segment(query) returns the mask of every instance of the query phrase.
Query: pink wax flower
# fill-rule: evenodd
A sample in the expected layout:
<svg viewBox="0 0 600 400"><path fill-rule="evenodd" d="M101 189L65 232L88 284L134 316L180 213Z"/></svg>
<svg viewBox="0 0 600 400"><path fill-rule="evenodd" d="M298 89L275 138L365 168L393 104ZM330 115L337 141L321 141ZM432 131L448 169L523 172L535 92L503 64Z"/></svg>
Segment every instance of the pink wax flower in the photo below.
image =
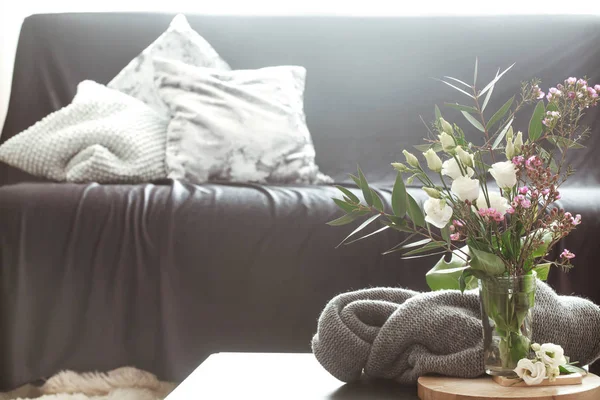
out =
<svg viewBox="0 0 600 400"><path fill-rule="evenodd" d="M565 87L561 84L557 84L557 88L560 90L563 90L564 88Z"/></svg>
<svg viewBox="0 0 600 400"><path fill-rule="evenodd" d="M582 85L587 85L587 81L583 79L579 79L577 82L578 84L584 86Z"/></svg>
<svg viewBox="0 0 600 400"><path fill-rule="evenodd" d="M563 258L569 260L575 258L575 254L571 252L567 249L563 249L565 250L561 253L561 258Z"/></svg>
<svg viewBox="0 0 600 400"><path fill-rule="evenodd" d="M518 202L514 200L511 203L511 207L515 208L519 206L519 202Z"/></svg>
<svg viewBox="0 0 600 400"><path fill-rule="evenodd" d="M575 92L571 91L568 92L568 97L571 99L575 99L576 95Z"/></svg>
<svg viewBox="0 0 600 400"><path fill-rule="evenodd" d="M515 156L517 157L513 157L512 161L514 165L518 165L517 166L521 165L524 161L524 157L522 156Z"/></svg>
<svg viewBox="0 0 600 400"><path fill-rule="evenodd" d="M453 220L453 224L458 227L464 227L464 223L462 221L458 220Z"/></svg>
<svg viewBox="0 0 600 400"><path fill-rule="evenodd" d="M553 87L549 89L549 93L552 93L553 95L557 93L558 91L559 90L555 87Z"/></svg>
<svg viewBox="0 0 600 400"><path fill-rule="evenodd" d="M523 186L525 187L518 188L520 189L518 190L521 195L525 195L527 194L529 190L527 186Z"/></svg>
<svg viewBox="0 0 600 400"><path fill-rule="evenodd" d="M504 216L499 213L495 213L497 214L494 214L493 219L497 222L502 222L504 220Z"/></svg>
<svg viewBox="0 0 600 400"><path fill-rule="evenodd" d="M594 86L594 88L596 92L600 92L600 85L598 84Z"/></svg>
<svg viewBox="0 0 600 400"><path fill-rule="evenodd" d="M460 233L455 233L450 235L450 239L453 241L458 241L460 238Z"/></svg>
<svg viewBox="0 0 600 400"><path fill-rule="evenodd" d="M553 97L554 96L550 93L549 92L546 96L546 99L549 101L551 101Z"/></svg>
<svg viewBox="0 0 600 400"><path fill-rule="evenodd" d="M488 209L482 208L478 210L478 214L483 217L487 216L488 214Z"/></svg>
<svg viewBox="0 0 600 400"><path fill-rule="evenodd" d="M572 85L576 83L577 82L577 78L573 77L569 77L567 80L567 83Z"/></svg>
<svg viewBox="0 0 600 400"><path fill-rule="evenodd" d="M506 212L509 214L514 214L515 212L515 210L512 206L508 208Z"/></svg>
<svg viewBox="0 0 600 400"><path fill-rule="evenodd" d="M548 188L546 188L542 190L542 195L546 196L547 195L550 193L550 189Z"/></svg>
<svg viewBox="0 0 600 400"><path fill-rule="evenodd" d="M574 226L576 226L580 224L581 222L581 215L579 214L577 214L571 221Z"/></svg>
<svg viewBox="0 0 600 400"><path fill-rule="evenodd" d="M450 224L452 225L449 225L449 231L451 232L455 232L456 229L454 225Z"/></svg>
<svg viewBox="0 0 600 400"><path fill-rule="evenodd" d="M535 199L536 198L539 196L539 193L537 189L533 190L531 193L531 197Z"/></svg>
<svg viewBox="0 0 600 400"><path fill-rule="evenodd" d="M561 196L559 192L558 191L555 197L555 200L557 200L561 199Z"/></svg>
<svg viewBox="0 0 600 400"><path fill-rule="evenodd" d="M572 218L572 214L569 212L565 212L564 216L566 216L564 217L568 219Z"/></svg>
<svg viewBox="0 0 600 400"><path fill-rule="evenodd" d="M527 199L525 199L520 203L523 208L527 209L531 207L531 201Z"/></svg>
<svg viewBox="0 0 600 400"><path fill-rule="evenodd" d="M521 202L526 199L525 198L522 194L520 194L516 196L516 201Z"/></svg>

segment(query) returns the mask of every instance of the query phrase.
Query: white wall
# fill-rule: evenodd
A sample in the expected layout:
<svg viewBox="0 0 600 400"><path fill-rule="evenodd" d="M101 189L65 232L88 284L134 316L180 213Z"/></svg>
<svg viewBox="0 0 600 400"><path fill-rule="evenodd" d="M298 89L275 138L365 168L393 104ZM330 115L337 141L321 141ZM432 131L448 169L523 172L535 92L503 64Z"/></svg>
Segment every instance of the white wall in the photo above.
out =
<svg viewBox="0 0 600 400"><path fill-rule="evenodd" d="M128 11L160 11L211 14L308 15L367 15L380 16L403 15L458 15L523 14L600 14L600 0L574 0L569 2L541 0L506 0L499 2L480 0L455 1L435 0L406 4L402 1L378 0L221 0L198 1L180 0L102 0L98 1L74 0L0 0L0 127L3 126L8 100L15 53L20 26L26 16L36 13L65 12ZM540 27L541 36L550 27Z"/></svg>

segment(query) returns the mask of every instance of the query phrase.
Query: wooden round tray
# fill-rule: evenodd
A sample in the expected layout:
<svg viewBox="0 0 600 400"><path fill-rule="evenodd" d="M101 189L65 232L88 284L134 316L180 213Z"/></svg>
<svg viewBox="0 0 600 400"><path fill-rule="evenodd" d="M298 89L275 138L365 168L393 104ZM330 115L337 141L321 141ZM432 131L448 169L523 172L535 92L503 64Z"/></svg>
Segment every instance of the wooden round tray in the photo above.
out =
<svg viewBox="0 0 600 400"><path fill-rule="evenodd" d="M600 400L600 377L593 374L588 374L579 385L514 387L504 387L493 381L491 377L485 377L473 379L465 379L445 377L419 377L418 382L418 395L421 400L491 400L518 399L551 400Z"/></svg>

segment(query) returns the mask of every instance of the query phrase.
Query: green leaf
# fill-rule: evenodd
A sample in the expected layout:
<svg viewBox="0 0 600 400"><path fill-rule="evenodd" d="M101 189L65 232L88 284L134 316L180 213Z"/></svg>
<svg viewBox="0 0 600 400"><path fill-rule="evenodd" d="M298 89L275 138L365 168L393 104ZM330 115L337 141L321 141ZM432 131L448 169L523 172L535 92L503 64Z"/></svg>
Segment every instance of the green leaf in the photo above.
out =
<svg viewBox="0 0 600 400"><path fill-rule="evenodd" d="M494 89L495 85L492 85L492 86L489 90L484 100L481 110L483 112L485 109L490 99ZM498 69L496 74L495 77L496 78L497 78L500 72L500 69Z"/></svg>
<svg viewBox="0 0 600 400"><path fill-rule="evenodd" d="M366 235L356 239L350 241L345 243L347 245L349 245L356 242L370 237L380 233L390 228L390 226L386 225Z"/></svg>
<svg viewBox="0 0 600 400"><path fill-rule="evenodd" d="M379 211L383 213L384 209L383 203L380 196L372 189L371 189L373 201L373 207Z"/></svg>
<svg viewBox="0 0 600 400"><path fill-rule="evenodd" d="M478 59L476 56L474 71L474 78L473 85L476 85L478 70Z"/></svg>
<svg viewBox="0 0 600 400"><path fill-rule="evenodd" d="M549 110L550 112L554 111L558 111L558 107L554 102L550 102L546 105L546 109L547 113Z"/></svg>
<svg viewBox="0 0 600 400"><path fill-rule="evenodd" d="M360 179L354 175L350 174L349 174L350 176L353 180L359 189L361 186Z"/></svg>
<svg viewBox="0 0 600 400"><path fill-rule="evenodd" d="M501 143L508 131L514 119L515 118L511 118L506 124L495 140L492 146L492 149L496 149L500 143Z"/></svg>
<svg viewBox="0 0 600 400"><path fill-rule="evenodd" d="M469 106L462 105L457 103L445 103L445 106L447 106L455 109L461 111L463 111L474 114L478 114L478 110L476 108Z"/></svg>
<svg viewBox="0 0 600 400"><path fill-rule="evenodd" d="M537 104L530 120L529 127L528 135L531 142L536 141L541 135L543 127L542 122L543 116L544 118L545 109L543 100L540 100Z"/></svg>
<svg viewBox="0 0 600 400"><path fill-rule="evenodd" d="M488 130L506 114L512 105L512 104L514 100L514 96L513 96L491 117L486 126Z"/></svg>
<svg viewBox="0 0 600 400"><path fill-rule="evenodd" d="M446 253L446 249L442 251L432 253L419 255L409 256L402 256L401 259L404 260L408 260L422 258L429 257Z"/></svg>
<svg viewBox="0 0 600 400"><path fill-rule="evenodd" d="M340 243L336 248L340 246L344 243L351 237L363 229L382 215L380 214L375 214L369 218L360 225L345 238Z"/></svg>
<svg viewBox="0 0 600 400"><path fill-rule="evenodd" d="M441 117L442 119L442 115L440 110L438 106L436 105L434 106L434 110L436 121L438 121Z"/></svg>
<svg viewBox="0 0 600 400"><path fill-rule="evenodd" d="M432 241L419 248L412 250L404 254L404 256L408 256L418 254L424 253L432 250L441 248L445 247L445 242L436 241Z"/></svg>
<svg viewBox="0 0 600 400"><path fill-rule="evenodd" d="M561 365L559 366L560 374L563 375L567 375L572 374L579 373L585 377L588 373L585 369L574 366L574 365L567 364L565 365Z"/></svg>
<svg viewBox="0 0 600 400"><path fill-rule="evenodd" d="M485 130L482 124L470 114L464 111L461 111L461 112L470 123L476 128L482 132L485 132Z"/></svg>
<svg viewBox="0 0 600 400"><path fill-rule="evenodd" d="M382 221L382 223L386 225L395 230L402 232L413 233L413 230L409 229L405 220L402 220L398 221ZM389 215L388 218L390 217Z"/></svg>
<svg viewBox="0 0 600 400"><path fill-rule="evenodd" d="M426 227L425 219L424 215L420 207L416 201L411 195L407 193L408 203L408 214L410 218L416 226L422 227Z"/></svg>
<svg viewBox="0 0 600 400"><path fill-rule="evenodd" d="M492 88L499 79L515 65L515 63L514 63L510 66L500 74L495 77L478 95L479 96L483 95L485 92Z"/></svg>
<svg viewBox="0 0 600 400"><path fill-rule="evenodd" d="M344 187L337 185L338 186L334 186L339 190L345 195L353 202L357 204L361 202L360 201L359 198L348 189Z"/></svg>
<svg viewBox="0 0 600 400"><path fill-rule="evenodd" d="M404 182L400 173L398 173L396 179L393 189L392 196L392 208L394 215L402 218L406 215L407 209L407 195L406 188Z"/></svg>
<svg viewBox="0 0 600 400"><path fill-rule="evenodd" d="M403 249L409 249L423 245L424 245L432 241L432 239L430 238L424 238L426 239L419 240L419 241L408 244L401 247Z"/></svg>
<svg viewBox="0 0 600 400"><path fill-rule="evenodd" d="M551 155L548 151L541 147L538 148L541 156L546 164L550 159L550 167L552 171L552 172L557 173L558 171L558 166L555 159L550 157L552 156Z"/></svg>
<svg viewBox="0 0 600 400"><path fill-rule="evenodd" d="M445 262L445 256L440 259L426 274L426 280L428 285L431 290L456 290L460 289L460 284L459 279L469 267L463 259L462 259L453 252L452 256L449 262ZM474 288L477 286L477 282L475 278L471 277L467 281L465 285L470 288Z"/></svg>
<svg viewBox="0 0 600 400"><path fill-rule="evenodd" d="M373 200L372 193L370 189L367 181L360 167L358 167L358 174L360 182L359 186L362 190L365 201L369 206L373 206Z"/></svg>
<svg viewBox="0 0 600 400"><path fill-rule="evenodd" d="M473 99L475 98L474 96L461 89L454 85L442 80L438 79L435 79L447 85L464 94Z"/></svg>
<svg viewBox="0 0 600 400"><path fill-rule="evenodd" d="M450 238L449 225L447 225L442 229L440 230L442 238L443 238L449 246L450 242Z"/></svg>
<svg viewBox="0 0 600 400"><path fill-rule="evenodd" d="M357 219L360 215L353 213L351 214L347 214L334 220L327 222L327 225L334 226L340 226L348 224L352 222Z"/></svg>
<svg viewBox="0 0 600 400"><path fill-rule="evenodd" d="M347 213L352 213L357 207L357 206L346 202L340 199L334 198L333 199L333 200L338 207Z"/></svg>
<svg viewBox="0 0 600 400"><path fill-rule="evenodd" d="M543 264L539 264L532 270L535 270L538 278L543 281L546 281L548 278L549 272L552 265L552 263L545 263Z"/></svg>
<svg viewBox="0 0 600 400"><path fill-rule="evenodd" d="M470 264L473 269L476 270L482 271L491 276L496 276L500 275L505 272L505 266L502 260L497 256L491 253L476 249L476 248L469 246L470 253L472 258L471 259Z"/></svg>
<svg viewBox="0 0 600 400"><path fill-rule="evenodd" d="M461 84L470 89L472 88L472 86L458 79L448 76L444 76L444 78L449 79Z"/></svg>
<svg viewBox="0 0 600 400"><path fill-rule="evenodd" d="M429 144L425 144L412 146L416 149L422 152L425 152L430 149L434 150L435 152L439 152L443 150L441 143L433 143Z"/></svg>

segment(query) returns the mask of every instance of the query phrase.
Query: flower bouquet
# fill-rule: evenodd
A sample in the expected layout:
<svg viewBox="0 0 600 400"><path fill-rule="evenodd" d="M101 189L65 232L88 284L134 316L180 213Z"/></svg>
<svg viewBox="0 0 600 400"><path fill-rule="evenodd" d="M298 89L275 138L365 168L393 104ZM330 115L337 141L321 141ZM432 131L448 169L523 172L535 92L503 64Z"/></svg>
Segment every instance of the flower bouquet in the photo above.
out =
<svg viewBox="0 0 600 400"><path fill-rule="evenodd" d="M449 262L444 255L425 276L431 290L448 289L473 289L479 287L481 299L486 372L493 375L514 376L517 363L530 355L532 331L531 310L535 301L536 278L546 280L551 264L566 269L571 268L574 254L565 249L557 260L548 260L546 256L552 247L581 223L581 216L566 212L552 205L561 197L559 188L574 171L565 161L568 150L580 148L590 129L580 123L586 109L599 103L600 85L592 86L584 79L570 78L543 93L538 78L522 83L520 93L510 98L495 112L490 112L487 107L495 85L512 66L496 74L495 78L480 90L477 85L477 62L472 85L450 76L441 81L468 99L473 104L446 103L446 106L460 111L466 121L482 134L471 142L460 127L445 121L437 105L426 143L416 147L423 155L424 167L417 156L404 149L405 163L391 163L397 172L391 200L391 212L385 209L383 201L369 185L362 171L350 176L362 191L362 200L348 189L338 186L344 197L333 200L346 214L328 223L333 226L345 225L363 217L369 217L340 243L348 244L388 229L407 233L406 239L385 253L402 252L405 259L450 253ZM533 110L526 133L513 131L512 124L517 113L530 106ZM419 180L427 197L421 208L416 199L407 192L405 182L411 184ZM375 221L381 221L382 227L358 239L356 234Z"/></svg>

